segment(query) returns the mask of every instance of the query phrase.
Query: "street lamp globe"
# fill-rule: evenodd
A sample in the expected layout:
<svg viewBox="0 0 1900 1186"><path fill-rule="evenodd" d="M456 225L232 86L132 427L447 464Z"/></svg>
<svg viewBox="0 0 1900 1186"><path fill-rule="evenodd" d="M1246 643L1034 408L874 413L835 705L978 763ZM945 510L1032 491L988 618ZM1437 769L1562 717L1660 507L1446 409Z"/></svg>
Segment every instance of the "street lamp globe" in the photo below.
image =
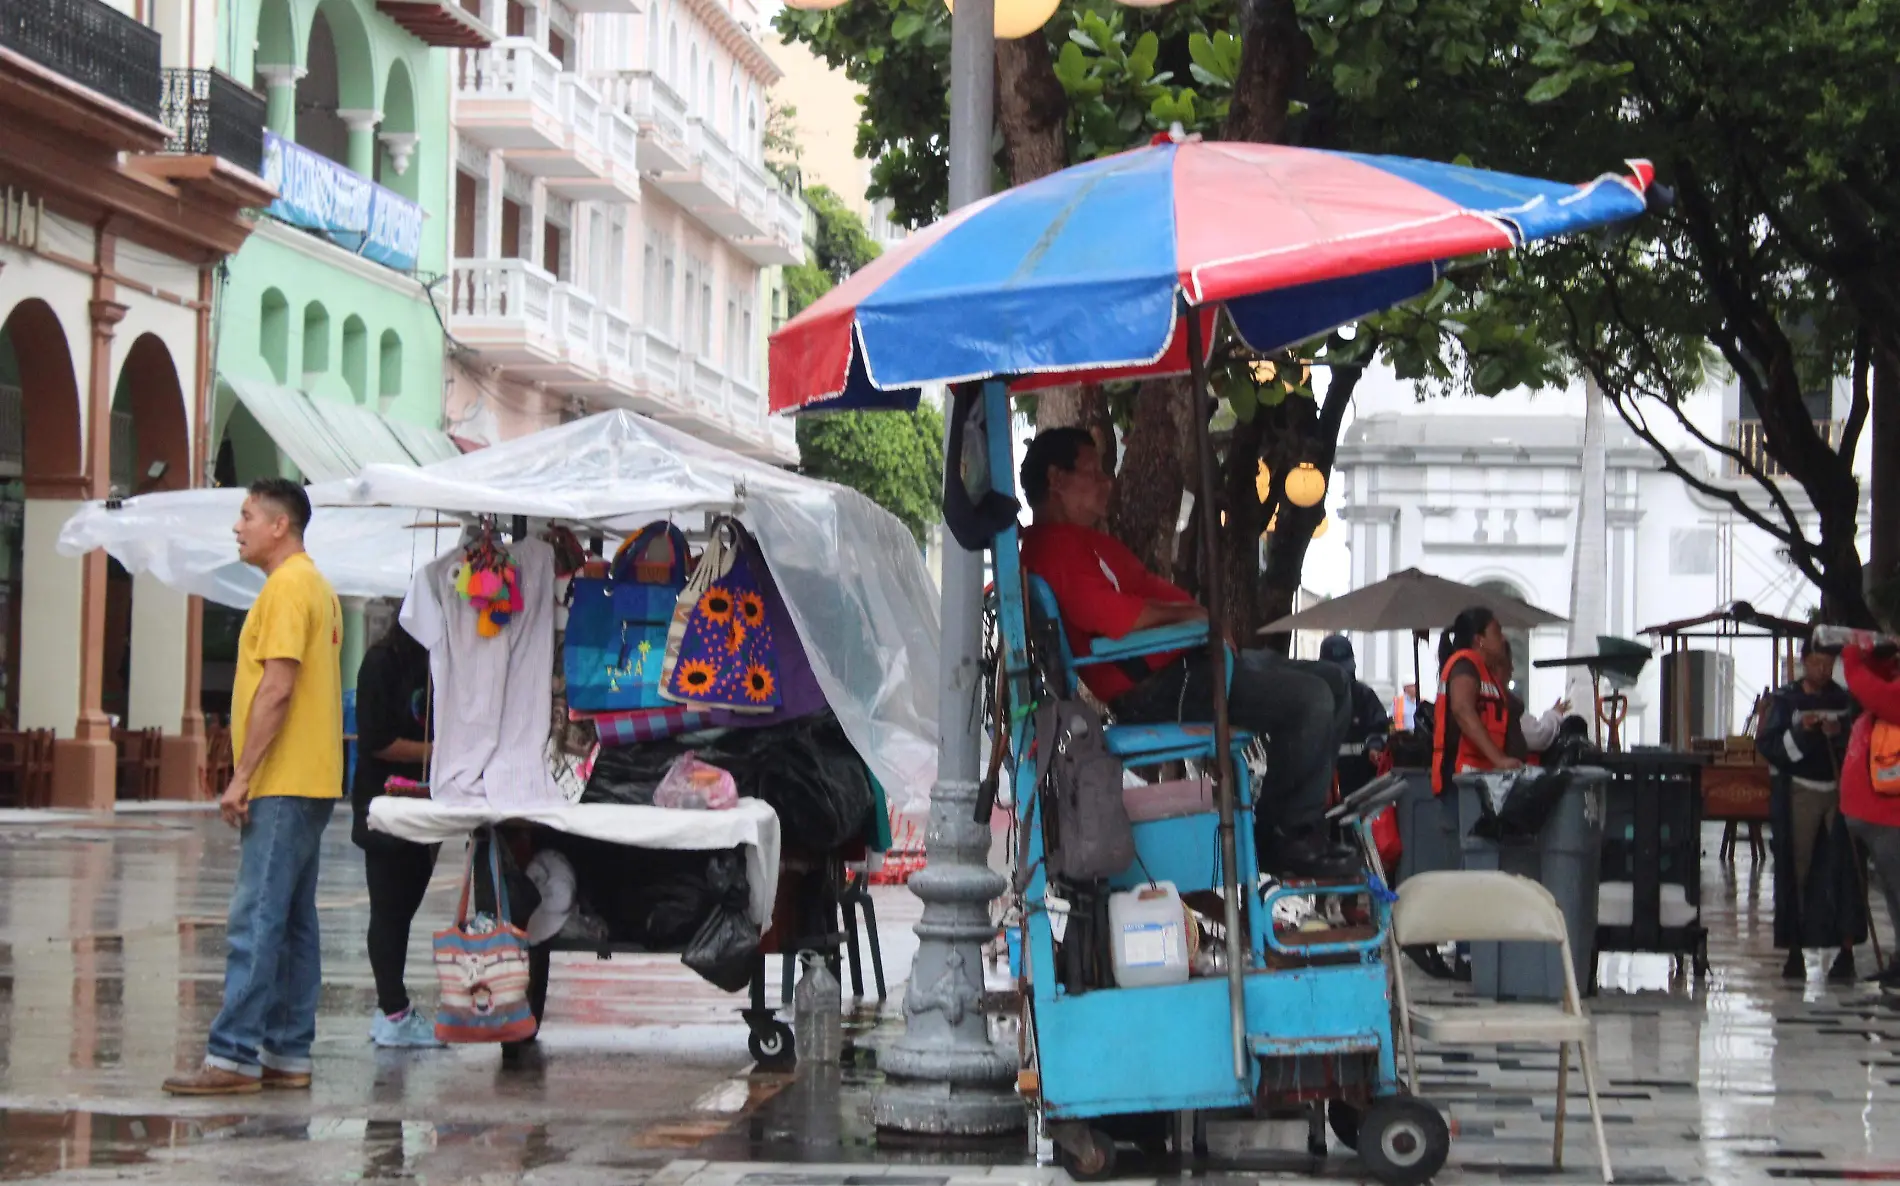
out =
<svg viewBox="0 0 1900 1186"><path fill-rule="evenodd" d="M1297 507L1310 508L1320 503L1325 497L1327 486L1325 477L1312 462L1303 462L1285 477L1285 489L1288 500Z"/></svg>
<svg viewBox="0 0 1900 1186"><path fill-rule="evenodd" d="M1040 30L1053 15L1061 0L995 0L994 15L994 36L1001 40L1019 39ZM954 0L945 0L946 6L954 13Z"/></svg>

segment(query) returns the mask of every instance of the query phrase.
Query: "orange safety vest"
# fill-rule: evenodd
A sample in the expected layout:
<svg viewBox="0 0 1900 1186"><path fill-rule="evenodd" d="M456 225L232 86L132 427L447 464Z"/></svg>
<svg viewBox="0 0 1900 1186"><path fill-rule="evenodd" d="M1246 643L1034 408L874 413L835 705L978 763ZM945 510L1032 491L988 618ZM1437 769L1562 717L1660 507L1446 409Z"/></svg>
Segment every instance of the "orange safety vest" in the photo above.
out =
<svg viewBox="0 0 1900 1186"><path fill-rule="evenodd" d="M1466 770L1490 768L1490 762L1468 736L1464 736L1453 716L1449 701L1449 682L1451 669L1462 660L1468 660L1476 667L1479 676L1478 713L1492 742L1501 753L1505 748L1509 707L1503 688L1495 682L1477 649L1464 649L1451 655L1440 671L1440 691L1436 704L1432 782L1434 794L1442 794L1456 774Z"/></svg>

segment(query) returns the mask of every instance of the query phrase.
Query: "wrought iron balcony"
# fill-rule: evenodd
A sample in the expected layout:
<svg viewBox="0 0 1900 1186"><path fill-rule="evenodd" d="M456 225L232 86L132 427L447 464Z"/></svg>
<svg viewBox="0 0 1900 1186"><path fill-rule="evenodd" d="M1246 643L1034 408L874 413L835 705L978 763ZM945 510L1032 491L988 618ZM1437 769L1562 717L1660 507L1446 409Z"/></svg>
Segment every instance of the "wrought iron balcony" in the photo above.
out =
<svg viewBox="0 0 1900 1186"><path fill-rule="evenodd" d="M175 68L164 70L163 120L172 131L171 151L192 155L216 156L257 176L263 174L265 98L219 71Z"/></svg>
<svg viewBox="0 0 1900 1186"><path fill-rule="evenodd" d="M161 39L159 33L99 0L0 0L0 47L7 48L151 119L159 119L161 95Z"/></svg>
<svg viewBox="0 0 1900 1186"><path fill-rule="evenodd" d="M1786 478L1786 471L1768 451L1765 431L1761 420L1731 420L1727 426L1727 445L1741 453L1761 476L1771 479ZM1838 450L1845 425L1841 421L1828 420L1815 422L1815 429L1830 447ZM1733 479L1749 476L1749 469L1733 457L1726 457L1724 467L1726 476Z"/></svg>

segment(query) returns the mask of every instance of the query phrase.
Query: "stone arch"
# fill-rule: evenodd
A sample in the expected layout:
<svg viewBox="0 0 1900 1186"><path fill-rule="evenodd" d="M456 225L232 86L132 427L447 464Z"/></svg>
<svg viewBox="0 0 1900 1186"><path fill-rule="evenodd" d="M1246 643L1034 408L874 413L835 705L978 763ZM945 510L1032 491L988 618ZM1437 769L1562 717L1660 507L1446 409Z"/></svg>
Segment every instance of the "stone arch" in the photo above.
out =
<svg viewBox="0 0 1900 1186"><path fill-rule="evenodd" d="M9 361L21 392L22 477L28 497L79 497L82 493L83 445L81 429L81 403L68 336L56 313L45 301L33 297L16 304L0 327L6 348L0 363Z"/></svg>
<svg viewBox="0 0 1900 1186"><path fill-rule="evenodd" d="M369 391L369 351L367 326L359 316L351 313L343 322L341 337L341 370L344 381L358 405L367 402Z"/></svg>
<svg viewBox="0 0 1900 1186"><path fill-rule="evenodd" d="M150 332L135 340L122 365L115 389L114 411L130 412L133 426L131 469L134 484L126 493L139 494L188 488L191 484L189 415L174 359L162 339Z"/></svg>
<svg viewBox="0 0 1900 1186"><path fill-rule="evenodd" d="M329 333L330 320L326 307L320 301L311 301L305 307L303 315L302 362L301 375L310 376L323 374L330 369Z"/></svg>
<svg viewBox="0 0 1900 1186"><path fill-rule="evenodd" d="M399 59L391 64L384 90L383 113L376 156L377 165L375 181L411 201L420 201L421 145L418 135L415 95L411 74L407 63Z"/></svg>
<svg viewBox="0 0 1900 1186"><path fill-rule="evenodd" d="M374 44L356 7L348 0L322 0L312 17L306 39L305 65L307 73L296 84L298 143L347 166L349 131L339 111L376 111L378 100L378 72Z"/></svg>
<svg viewBox="0 0 1900 1186"><path fill-rule="evenodd" d="M290 314L287 300L280 290L271 287L263 292L260 303L259 328L259 352L279 385L289 383Z"/></svg>
<svg viewBox="0 0 1900 1186"><path fill-rule="evenodd" d="M726 132L732 146L749 158L751 153L741 138L742 126L742 108L739 67L735 61L730 72L729 102L726 114Z"/></svg>
<svg viewBox="0 0 1900 1186"><path fill-rule="evenodd" d="M653 73L659 73L661 65L661 55L663 46L662 35L664 27L664 4L659 0L650 0L648 8L648 19L645 32L645 56L646 68Z"/></svg>
<svg viewBox="0 0 1900 1186"><path fill-rule="evenodd" d="M400 396L402 391L403 347L400 335L393 329L386 329L381 336L379 343L378 374L378 397L384 404Z"/></svg>
<svg viewBox="0 0 1900 1186"><path fill-rule="evenodd" d="M676 89L680 89L680 58L679 47L680 39L678 21L670 22L668 35L666 67L664 76Z"/></svg>
<svg viewBox="0 0 1900 1186"><path fill-rule="evenodd" d="M255 37L255 65L259 67L270 65L301 65L304 60L304 45L300 42L298 23L294 17L290 0L260 0ZM264 88L262 78L258 78L253 82L261 92Z"/></svg>
<svg viewBox="0 0 1900 1186"><path fill-rule="evenodd" d="M700 50L696 40L691 43L689 50L687 75L680 86L681 96L689 108L698 102Z"/></svg>

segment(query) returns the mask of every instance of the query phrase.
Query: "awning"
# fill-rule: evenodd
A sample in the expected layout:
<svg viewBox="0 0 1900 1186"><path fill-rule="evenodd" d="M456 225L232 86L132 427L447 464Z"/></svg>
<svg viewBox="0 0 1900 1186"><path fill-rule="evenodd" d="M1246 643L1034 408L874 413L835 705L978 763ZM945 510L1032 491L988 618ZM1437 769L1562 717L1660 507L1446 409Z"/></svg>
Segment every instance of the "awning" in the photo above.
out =
<svg viewBox="0 0 1900 1186"><path fill-rule="evenodd" d="M444 431L387 417L367 408L339 401L314 398L299 389L226 375L221 377L307 481L318 482L353 477L367 464L423 465L455 457L461 453Z"/></svg>

